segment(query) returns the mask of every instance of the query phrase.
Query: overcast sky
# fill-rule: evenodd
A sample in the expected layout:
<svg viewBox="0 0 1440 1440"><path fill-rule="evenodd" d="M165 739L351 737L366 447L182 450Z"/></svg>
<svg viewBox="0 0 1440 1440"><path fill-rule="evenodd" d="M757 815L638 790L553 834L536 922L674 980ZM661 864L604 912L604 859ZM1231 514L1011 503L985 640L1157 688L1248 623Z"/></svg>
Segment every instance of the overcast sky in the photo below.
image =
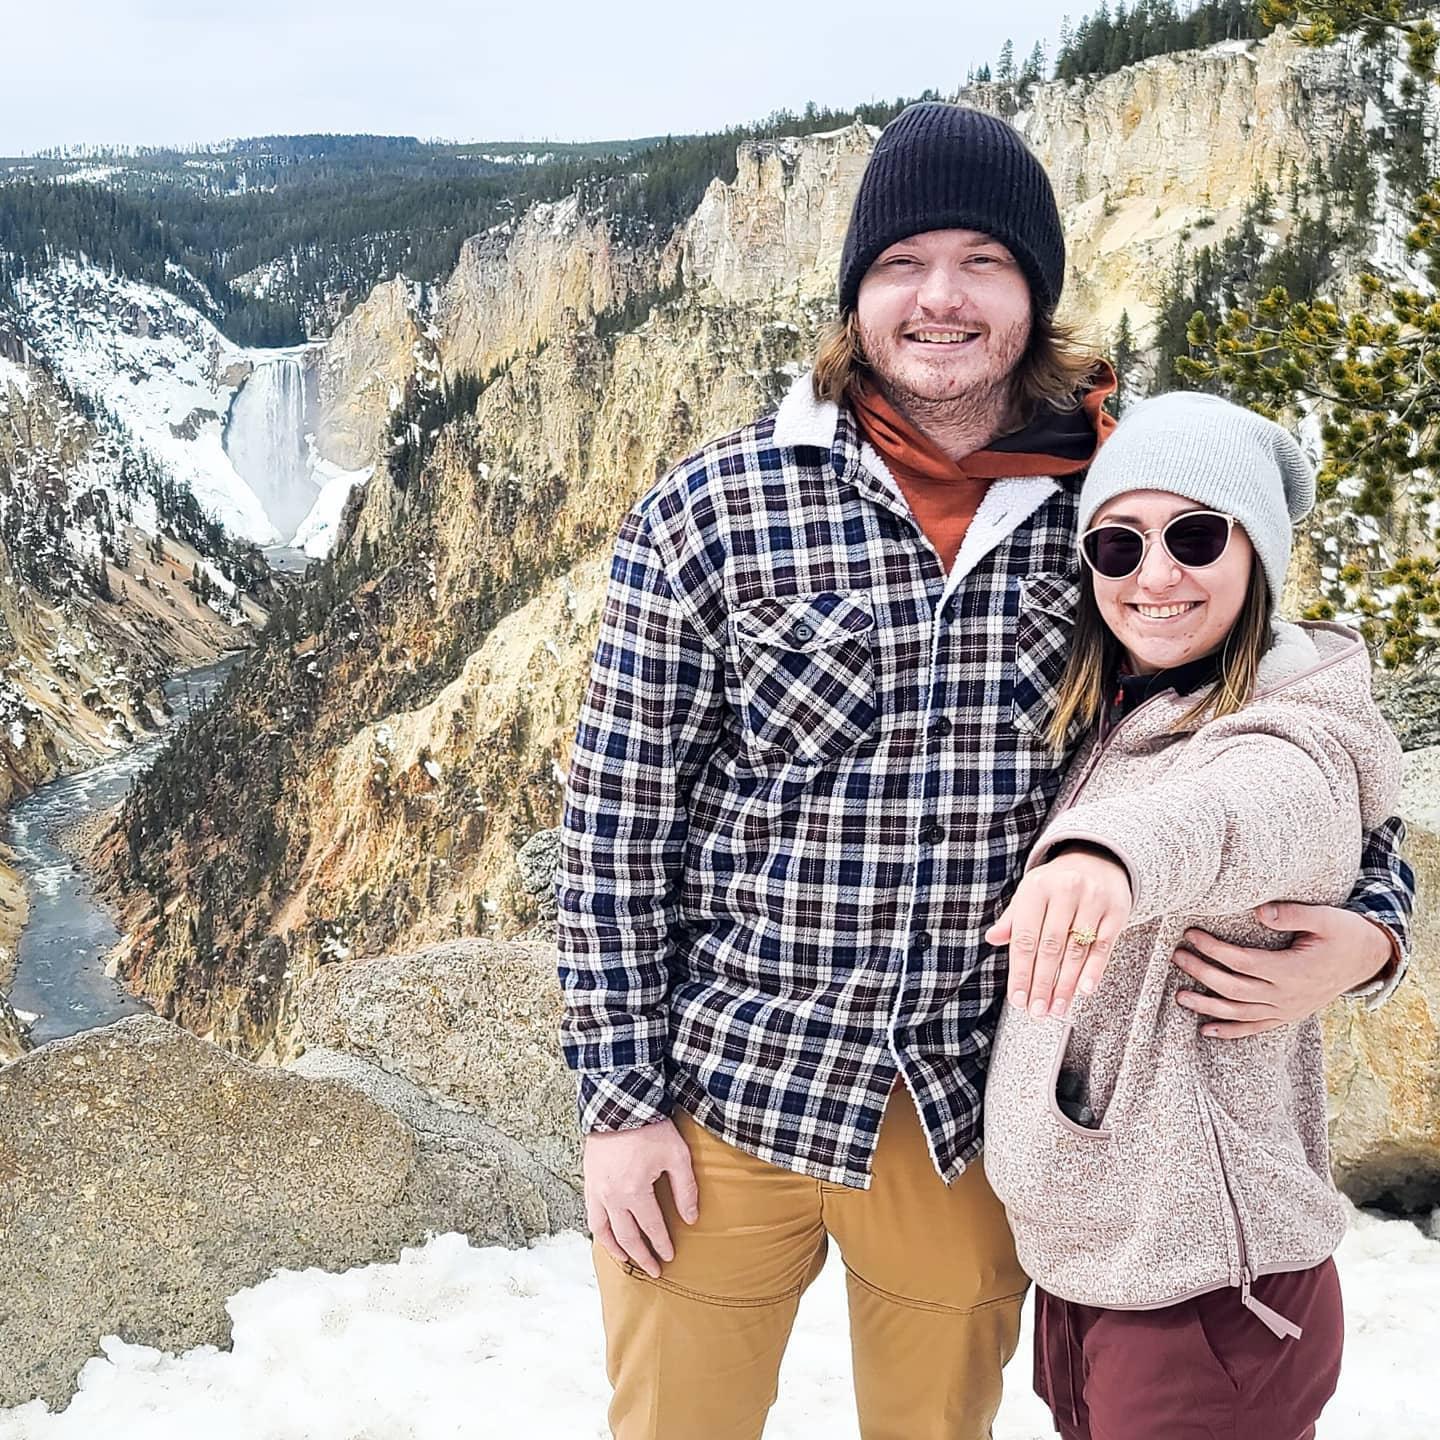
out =
<svg viewBox="0 0 1440 1440"><path fill-rule="evenodd" d="M612 139L718 129L813 101L836 106L959 86L969 65L993 61L1008 36L1021 60L1038 39L1053 49L1062 16L1095 8L1081 0L956 0L943 7L916 0L820 0L731 0L708 6L568 0L465 4L448 0L0 0L0 155L82 143L185 144L272 133L369 132L460 139Z"/></svg>

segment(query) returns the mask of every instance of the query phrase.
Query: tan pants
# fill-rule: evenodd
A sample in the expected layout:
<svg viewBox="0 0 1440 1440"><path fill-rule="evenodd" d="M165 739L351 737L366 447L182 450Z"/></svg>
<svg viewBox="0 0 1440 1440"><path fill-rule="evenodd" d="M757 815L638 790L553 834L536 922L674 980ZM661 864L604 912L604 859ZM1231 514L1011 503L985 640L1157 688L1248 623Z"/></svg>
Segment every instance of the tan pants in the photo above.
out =
<svg viewBox="0 0 1440 1440"><path fill-rule="evenodd" d="M882 1123L871 1189L860 1191L816 1181L760 1161L718 1140L681 1112L675 1120L691 1149L698 1185L700 1217L693 1227L680 1222L663 1181L660 1197L676 1253L658 1281L594 1248L614 1395L609 1418L615 1440L753 1440L761 1435L801 1295L823 1267L828 1235L837 1242L846 1267L856 1395L863 1440L985 1440L1000 1402L1002 1368L1015 1350L1026 1278L1018 1265L1006 1219L977 1161L949 1188L937 1177L911 1099L897 1090Z"/></svg>

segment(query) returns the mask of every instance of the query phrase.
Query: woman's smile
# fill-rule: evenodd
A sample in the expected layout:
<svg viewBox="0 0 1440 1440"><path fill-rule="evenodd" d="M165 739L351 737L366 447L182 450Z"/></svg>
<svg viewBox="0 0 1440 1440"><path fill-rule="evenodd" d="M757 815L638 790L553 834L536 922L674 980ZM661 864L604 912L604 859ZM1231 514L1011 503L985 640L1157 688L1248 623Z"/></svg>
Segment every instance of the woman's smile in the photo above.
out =
<svg viewBox="0 0 1440 1440"><path fill-rule="evenodd" d="M1159 604L1140 602L1125 602L1127 608L1146 621L1161 623L1171 621L1192 612L1205 602L1197 600Z"/></svg>

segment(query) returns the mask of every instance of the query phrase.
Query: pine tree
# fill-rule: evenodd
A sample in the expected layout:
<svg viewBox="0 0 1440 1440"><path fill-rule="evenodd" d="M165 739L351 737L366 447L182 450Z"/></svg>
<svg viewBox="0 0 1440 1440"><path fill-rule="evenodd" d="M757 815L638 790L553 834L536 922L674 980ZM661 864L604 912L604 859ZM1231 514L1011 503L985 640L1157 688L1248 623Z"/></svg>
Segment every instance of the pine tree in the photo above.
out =
<svg viewBox="0 0 1440 1440"><path fill-rule="evenodd" d="M1387 666L1415 661L1440 651L1440 578L1431 508L1440 484L1440 302L1404 283L1367 273L1361 277L1362 300L1348 311L1331 299L1298 300L1279 285L1252 308L1223 307L1196 315L1188 332L1196 354L1177 363L1185 376L1220 384L1236 398L1272 414L1305 408L1320 415L1324 454L1319 476L1322 524L1329 524L1339 548L1330 565L1335 576L1314 614L1354 616ZM1266 0L1265 20L1294 26L1302 42L1323 46L1350 32L1370 49L1393 37L1404 43L1415 83L1436 84L1440 33L1429 19L1394 0ZM1408 248L1440 284L1440 178L1431 174L1413 206ZM1352 523L1355 515L1371 518L1365 526Z"/></svg>
<svg viewBox="0 0 1440 1440"><path fill-rule="evenodd" d="M1030 90L1044 79L1046 64L1044 45L1037 41L1021 69L1018 80L1018 87L1022 95L1028 97Z"/></svg>
<svg viewBox="0 0 1440 1440"><path fill-rule="evenodd" d="M1356 218L1363 222L1371 221L1377 178L1370 157L1362 127L1352 118L1346 125L1341 142L1331 157L1328 194L1336 194L1344 197Z"/></svg>
<svg viewBox="0 0 1440 1440"><path fill-rule="evenodd" d="M1108 404L1114 414L1118 416L1123 413L1135 378L1134 371L1139 352L1135 341L1128 310L1122 311L1110 348L1110 358L1118 380L1116 392Z"/></svg>
<svg viewBox="0 0 1440 1440"><path fill-rule="evenodd" d="M1014 57L1014 48L1012 40L1007 39L1002 46L995 70L995 81L1002 85L1014 85L1017 80Z"/></svg>
<svg viewBox="0 0 1440 1440"><path fill-rule="evenodd" d="M1263 33L1257 0L1201 0L1179 14L1174 0L1134 0L1128 6L1121 2L1112 14L1106 3L1093 15L1085 15L1073 29L1063 21L1055 69L1056 77L1067 80L1085 76L1101 76L1151 56L1205 46L1220 38L1254 38Z"/></svg>

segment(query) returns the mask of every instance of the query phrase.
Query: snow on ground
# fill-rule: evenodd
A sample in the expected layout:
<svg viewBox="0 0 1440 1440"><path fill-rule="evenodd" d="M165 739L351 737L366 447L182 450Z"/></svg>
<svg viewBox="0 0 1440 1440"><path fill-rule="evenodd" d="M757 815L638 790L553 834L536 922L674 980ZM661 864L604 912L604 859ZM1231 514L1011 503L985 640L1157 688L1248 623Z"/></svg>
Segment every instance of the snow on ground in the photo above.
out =
<svg viewBox="0 0 1440 1440"><path fill-rule="evenodd" d="M481 153L478 158L491 163L524 166L545 164L554 160L553 152L548 151L542 154L531 152L508 154L499 154ZM457 157L462 159L475 158L467 153Z"/></svg>
<svg viewBox="0 0 1440 1440"><path fill-rule="evenodd" d="M313 558L322 558L329 555L333 549L342 512L351 490L369 479L373 466L354 471L346 471L330 462L314 457L311 466L311 473L322 487L310 511L288 543Z"/></svg>
<svg viewBox="0 0 1440 1440"><path fill-rule="evenodd" d="M93 165L55 174L52 178L55 183L71 184L78 183L86 183L97 184L106 182L120 172L122 167L111 165Z"/></svg>
<svg viewBox="0 0 1440 1440"><path fill-rule="evenodd" d="M22 398L29 395L31 387L31 378L26 368L0 354L0 402L4 401L6 391L12 387L17 390Z"/></svg>
<svg viewBox="0 0 1440 1440"><path fill-rule="evenodd" d="M461 1236L444 1235L390 1263L338 1273L283 1271L228 1302L235 1329L231 1352L203 1346L178 1357L109 1339L83 1372L80 1392L65 1411L51 1416L40 1402L0 1413L0 1440L189 1440L198 1433L215 1440L504 1440L604 1440L606 1396L597 1301L586 1241L575 1235L558 1236L521 1251L473 1247ZM1320 1425L1318 1440L1431 1440L1440 1430L1440 1388L1434 1381L1434 1340L1440 1333L1440 1245L1411 1223L1359 1215L1338 1257L1346 1294L1348 1352L1340 1389ZM766 1440L855 1440L842 1270L835 1255L802 1304ZM994 1440L1052 1440L1050 1417L1029 1389L1029 1305L1026 1332L1011 1368Z"/></svg>
<svg viewBox="0 0 1440 1440"><path fill-rule="evenodd" d="M1255 41L1247 39L1233 39L1215 43L1208 48L1205 53L1216 55L1235 55L1246 54L1255 47Z"/></svg>
<svg viewBox="0 0 1440 1440"><path fill-rule="evenodd" d="M115 511L128 516L141 530L156 534L159 524L154 496L144 489L132 497L121 485L125 448L105 432L76 459L70 460L67 474L72 494L92 489L107 491ZM36 390L37 376L44 378L44 369L32 369L0 355L0 416L8 415L14 394L18 393L21 404L28 404ZM47 388L43 395L45 408L50 410L54 434L62 441L82 428L86 422L63 395ZM67 527L66 542L77 555L95 555L99 550L98 534L93 524L84 522ZM35 467L56 463L56 455L42 443L29 451L22 472L28 476L35 473Z"/></svg>
<svg viewBox="0 0 1440 1440"><path fill-rule="evenodd" d="M1440 92L1436 86L1422 83L1414 100L1407 98L1403 87L1410 73L1400 36L1392 36L1384 42L1383 52L1388 63L1383 91L1384 109L1367 96L1364 119L1371 154L1393 147L1385 117L1385 108L1393 114L1417 104L1421 111L1420 130L1425 139L1427 169L1431 174L1440 162ZM1371 261L1378 270L1427 295L1434 292L1427 270L1410 251L1406 241L1414 225L1412 201L1396 193L1384 164L1376 167L1372 212L1376 217Z"/></svg>

